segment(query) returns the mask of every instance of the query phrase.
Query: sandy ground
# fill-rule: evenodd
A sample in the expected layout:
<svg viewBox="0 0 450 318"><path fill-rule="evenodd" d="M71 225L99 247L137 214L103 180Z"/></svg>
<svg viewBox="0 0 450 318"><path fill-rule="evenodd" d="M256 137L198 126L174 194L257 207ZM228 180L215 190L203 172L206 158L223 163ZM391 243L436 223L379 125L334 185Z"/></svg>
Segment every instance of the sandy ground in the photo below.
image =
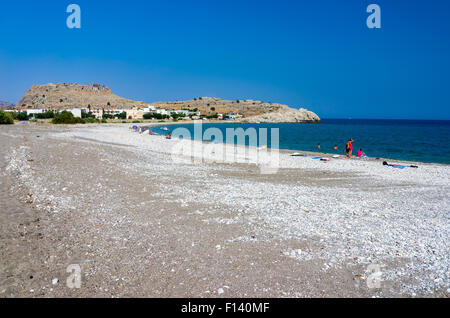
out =
<svg viewBox="0 0 450 318"><path fill-rule="evenodd" d="M140 135L129 131L128 125L40 126L30 125L0 126L0 297L446 297L449 293L449 264L450 166L421 164L419 169L396 169L383 167L381 163L339 159L323 162L309 158L291 157L286 151L280 154L279 168L275 174L262 174L256 164L214 162L210 159L192 163L174 160L173 150L176 140L167 140L160 136ZM73 264L81 266L81 288L69 288L66 282L70 275L66 269Z"/></svg>

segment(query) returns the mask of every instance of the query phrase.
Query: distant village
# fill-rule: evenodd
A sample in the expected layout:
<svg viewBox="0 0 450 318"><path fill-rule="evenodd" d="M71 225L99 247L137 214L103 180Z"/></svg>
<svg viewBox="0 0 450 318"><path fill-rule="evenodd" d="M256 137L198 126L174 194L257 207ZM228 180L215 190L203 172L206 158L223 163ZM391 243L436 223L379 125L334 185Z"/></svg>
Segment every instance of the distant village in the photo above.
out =
<svg viewBox="0 0 450 318"><path fill-rule="evenodd" d="M151 105L143 108L133 107L129 109L121 109L101 108L88 106L87 108L57 109L52 108L42 109L22 109L18 108L4 110L7 112L13 112L17 114L20 114L23 119L29 119L33 118L38 119L46 119L65 111L72 113L74 117L83 118L107 119L130 120L136 121L145 120L150 120L154 119L159 120L169 119L178 120L241 120L244 116L240 114L222 114L218 113L206 115L195 109L192 110L184 109L177 110L159 109Z"/></svg>

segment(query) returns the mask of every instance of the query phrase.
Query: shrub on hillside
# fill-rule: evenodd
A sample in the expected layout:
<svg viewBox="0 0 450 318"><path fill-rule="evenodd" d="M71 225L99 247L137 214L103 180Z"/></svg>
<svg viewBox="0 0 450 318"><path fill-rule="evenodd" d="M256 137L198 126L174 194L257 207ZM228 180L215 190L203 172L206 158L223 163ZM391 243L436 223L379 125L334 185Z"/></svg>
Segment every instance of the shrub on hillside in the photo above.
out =
<svg viewBox="0 0 450 318"><path fill-rule="evenodd" d="M0 124L14 124L14 120L12 115L8 112L7 112L0 110Z"/></svg>

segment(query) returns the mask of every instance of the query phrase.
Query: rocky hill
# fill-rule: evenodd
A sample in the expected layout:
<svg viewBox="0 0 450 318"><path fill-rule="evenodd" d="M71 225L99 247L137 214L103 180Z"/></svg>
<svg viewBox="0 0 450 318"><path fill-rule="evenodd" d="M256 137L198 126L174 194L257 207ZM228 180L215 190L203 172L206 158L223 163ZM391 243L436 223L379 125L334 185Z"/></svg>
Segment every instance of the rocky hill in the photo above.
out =
<svg viewBox="0 0 450 318"><path fill-rule="evenodd" d="M6 109L11 108L15 106L14 104L8 102L0 101L0 109Z"/></svg>
<svg viewBox="0 0 450 318"><path fill-rule="evenodd" d="M85 108L89 105L94 108L96 107L103 108L130 108L134 106L144 106L148 104L142 102L138 102L120 97L112 93L111 89L105 86L97 84L89 85L69 84L61 83L59 84L33 85L17 104L17 107L22 108L42 109L43 108L61 109L74 108Z"/></svg>
<svg viewBox="0 0 450 318"><path fill-rule="evenodd" d="M112 93L111 89L105 86L97 84L89 85L70 84L63 83L59 84L33 85L17 104L16 108L30 108L35 109L50 108L54 109L85 108L89 105L93 108L120 108L127 109L134 106L141 107L152 105L157 108L164 109L178 110L182 109L199 111L203 114L210 115L217 113L228 114L234 114L238 113L244 115L246 121L253 122L319 122L320 118L315 114L304 109L297 110L281 104L275 103L251 100L226 100L210 97L200 97L185 101L147 103L134 101L120 97Z"/></svg>
<svg viewBox="0 0 450 318"><path fill-rule="evenodd" d="M212 114L216 113L229 114L239 113L245 116L245 121L250 122L320 122L320 118L312 112L303 109L297 110L281 104L275 103L251 100L226 100L210 97L199 97L192 100L171 102L160 102L151 104L159 108L165 108L174 110L179 109L197 110L204 114Z"/></svg>

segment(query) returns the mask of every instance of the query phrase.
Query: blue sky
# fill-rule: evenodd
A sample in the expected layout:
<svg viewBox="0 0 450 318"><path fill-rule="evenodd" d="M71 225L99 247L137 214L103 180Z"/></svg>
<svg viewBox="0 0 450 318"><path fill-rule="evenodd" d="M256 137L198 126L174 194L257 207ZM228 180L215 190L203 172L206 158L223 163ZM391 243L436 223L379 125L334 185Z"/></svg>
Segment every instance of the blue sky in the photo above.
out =
<svg viewBox="0 0 450 318"><path fill-rule="evenodd" d="M109 1L95 0L45 1L2 1L0 15L0 100L17 102L31 85L61 82L90 84L98 83L110 86L114 93L124 97L147 102L190 99L199 96L211 96L229 99L248 98L283 103L295 107L306 107L324 118L367 118L450 119L450 1L376 0L264 1L228 0L151 1L147 0ZM82 12L82 28L78 30L66 28L66 8L71 2L80 5ZM382 29L368 29L366 25L366 6L373 2L381 6Z"/></svg>

